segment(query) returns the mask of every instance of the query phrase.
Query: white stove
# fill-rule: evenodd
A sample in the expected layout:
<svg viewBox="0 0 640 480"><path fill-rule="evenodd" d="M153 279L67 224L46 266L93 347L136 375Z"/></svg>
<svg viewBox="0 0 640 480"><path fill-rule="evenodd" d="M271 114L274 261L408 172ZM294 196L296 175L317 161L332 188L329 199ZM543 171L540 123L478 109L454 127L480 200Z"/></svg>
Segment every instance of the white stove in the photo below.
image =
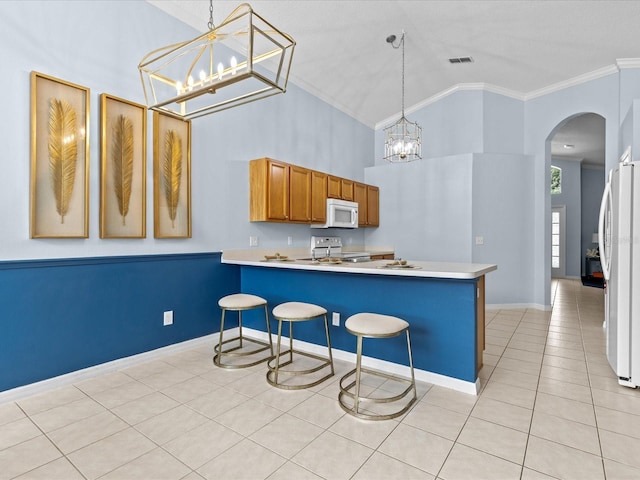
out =
<svg viewBox="0 0 640 480"><path fill-rule="evenodd" d="M371 260L369 252L342 252L342 242L341 237L331 237L311 236L311 259L319 259L327 257L332 258L338 258L344 261L357 262L365 262Z"/></svg>

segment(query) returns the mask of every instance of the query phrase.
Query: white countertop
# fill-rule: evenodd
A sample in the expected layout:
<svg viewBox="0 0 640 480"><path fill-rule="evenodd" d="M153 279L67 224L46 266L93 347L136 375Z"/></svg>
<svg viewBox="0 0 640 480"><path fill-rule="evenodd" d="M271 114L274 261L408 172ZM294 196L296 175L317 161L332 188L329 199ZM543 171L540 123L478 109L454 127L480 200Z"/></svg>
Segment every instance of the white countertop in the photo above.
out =
<svg viewBox="0 0 640 480"><path fill-rule="evenodd" d="M290 256L285 260L265 260L264 255L257 252L252 255L247 255L246 251L237 251L229 250L222 253L222 263L271 268L282 268L315 271L329 271L346 273L436 278L459 279L472 279L477 278L497 269L497 265L485 264L414 261L407 261L407 266L400 267L396 266L391 267L392 260L381 260L366 262L352 262L330 263L295 260L295 256Z"/></svg>

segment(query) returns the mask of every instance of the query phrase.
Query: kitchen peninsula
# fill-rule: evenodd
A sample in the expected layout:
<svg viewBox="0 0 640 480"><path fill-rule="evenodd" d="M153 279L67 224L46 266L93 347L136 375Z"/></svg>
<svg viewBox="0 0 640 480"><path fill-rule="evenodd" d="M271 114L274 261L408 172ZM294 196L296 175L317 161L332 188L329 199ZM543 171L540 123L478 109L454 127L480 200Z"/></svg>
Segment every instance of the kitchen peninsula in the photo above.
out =
<svg viewBox="0 0 640 480"><path fill-rule="evenodd" d="M264 252L249 250L223 251L222 263L237 265L240 270L241 292L255 294L267 299L271 309L281 302L298 301L320 304L327 309L331 320L335 313L340 314L340 325L331 328L332 347L336 358L348 360L355 358L355 338L345 330L344 321L351 315L361 312L372 312L397 316L409 322L413 353L413 359L417 379L474 394L479 390L478 372L482 365L482 352L484 348L484 275L497 269L497 265L411 261L401 266L389 260L379 260L362 263L298 260L304 256L292 249L282 251L278 257L265 258ZM406 354L406 340L399 337L379 342L371 338L367 347L371 367L406 375L408 362ZM309 349L322 342L323 330L312 322L307 325L296 325L295 339L301 339ZM266 335L263 319L253 318L248 311L243 318L243 327L254 330L258 335Z"/></svg>

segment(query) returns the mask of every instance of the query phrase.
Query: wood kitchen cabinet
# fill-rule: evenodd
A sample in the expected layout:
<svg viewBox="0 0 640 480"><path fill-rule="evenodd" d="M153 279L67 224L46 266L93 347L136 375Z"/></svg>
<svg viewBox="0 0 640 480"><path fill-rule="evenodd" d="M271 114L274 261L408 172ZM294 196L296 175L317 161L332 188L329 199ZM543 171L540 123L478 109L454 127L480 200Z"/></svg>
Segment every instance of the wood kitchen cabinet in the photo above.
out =
<svg viewBox="0 0 640 480"><path fill-rule="evenodd" d="M293 222L300 222L309 223L311 220L311 187L312 171L302 167L291 165L289 167L289 213L290 211L289 220Z"/></svg>
<svg viewBox="0 0 640 480"><path fill-rule="evenodd" d="M375 186L354 182L354 200L359 204L359 226L366 227L375 227L379 226L379 188Z"/></svg>
<svg viewBox="0 0 640 480"><path fill-rule="evenodd" d="M268 158L263 158L250 161L250 221L292 222L301 223L324 223L326 219L327 174L298 166L289 164Z"/></svg>
<svg viewBox="0 0 640 480"><path fill-rule="evenodd" d="M327 193L327 197L330 198L342 199L342 178L331 175L328 175Z"/></svg>
<svg viewBox="0 0 640 480"><path fill-rule="evenodd" d="M266 158L250 161L250 221L288 221L289 217L289 164Z"/></svg>
<svg viewBox="0 0 640 480"><path fill-rule="evenodd" d="M367 195L367 226L375 227L379 227L379 187L370 185L366 185Z"/></svg>
<svg viewBox="0 0 640 480"><path fill-rule="evenodd" d="M341 197L343 200L354 201L354 181L342 178L341 181Z"/></svg>
<svg viewBox="0 0 640 480"><path fill-rule="evenodd" d="M367 186L361 183L355 182L354 185L354 201L358 203L358 225L362 227L363 226L367 226Z"/></svg>
<svg viewBox="0 0 640 480"><path fill-rule="evenodd" d="M379 187L372 186L291 164L268 158L260 158L249 162L250 202L250 221L307 223L326 223L326 198L338 198L351 201L357 201L359 205L359 226L379 226Z"/></svg>
<svg viewBox="0 0 640 480"><path fill-rule="evenodd" d="M326 223L326 203L328 192L328 182L330 176L324 173L316 171L311 171L311 223Z"/></svg>

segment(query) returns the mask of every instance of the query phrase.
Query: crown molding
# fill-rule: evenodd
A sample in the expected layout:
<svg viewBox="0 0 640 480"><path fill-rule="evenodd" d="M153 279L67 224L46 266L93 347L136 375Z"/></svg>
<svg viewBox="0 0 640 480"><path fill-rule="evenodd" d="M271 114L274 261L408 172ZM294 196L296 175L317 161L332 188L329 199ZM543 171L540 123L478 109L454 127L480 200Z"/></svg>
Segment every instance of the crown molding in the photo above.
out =
<svg viewBox="0 0 640 480"><path fill-rule="evenodd" d="M526 94L524 100L527 101L535 98L553 93L571 87L575 86L613 74L618 73L619 69L617 65L610 65L594 71L568 79L564 81L553 84L538 90L533 91Z"/></svg>
<svg viewBox="0 0 640 480"><path fill-rule="evenodd" d="M640 68L640 58L624 58L617 59L615 64L606 66L597 70L560 82L527 93L523 93L485 83L474 83L458 84L426 99L406 109L405 113L413 113L456 92L478 90L490 92L498 94L522 101L526 101L571 87L575 86L610 75L617 73L622 69L633 68ZM399 119L401 114L396 114L375 124L375 131Z"/></svg>
<svg viewBox="0 0 640 480"><path fill-rule="evenodd" d="M623 59L618 59L616 60L616 64L619 69L630 68L640 68L640 58L621 58Z"/></svg>
<svg viewBox="0 0 640 480"><path fill-rule="evenodd" d="M523 101L525 96L521 93L494 85L486 83L461 83L453 86L405 109L405 114L413 113L452 94L463 91L480 91L494 93L509 97L518 100ZM393 122L397 121L400 117L400 112L381 121L376 123L374 128L377 130Z"/></svg>

